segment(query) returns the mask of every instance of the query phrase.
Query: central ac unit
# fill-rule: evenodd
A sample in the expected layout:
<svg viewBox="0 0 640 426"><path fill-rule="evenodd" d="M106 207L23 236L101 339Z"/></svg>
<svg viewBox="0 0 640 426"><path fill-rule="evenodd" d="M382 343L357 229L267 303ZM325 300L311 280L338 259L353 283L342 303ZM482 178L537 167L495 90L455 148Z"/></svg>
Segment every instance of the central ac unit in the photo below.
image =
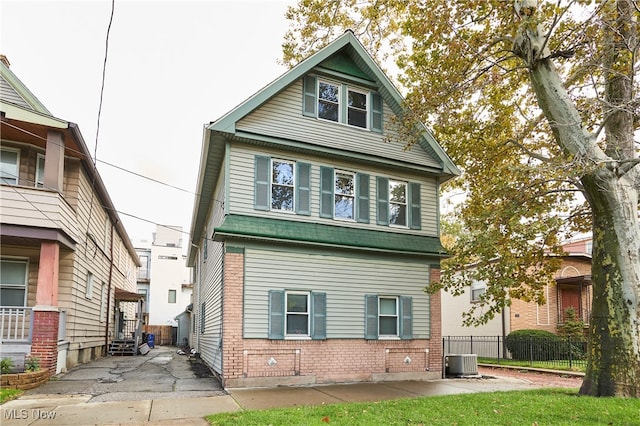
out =
<svg viewBox="0 0 640 426"><path fill-rule="evenodd" d="M445 374L447 377L451 376L455 377L470 376L474 376L478 375L477 358L477 354L447 354L445 357Z"/></svg>

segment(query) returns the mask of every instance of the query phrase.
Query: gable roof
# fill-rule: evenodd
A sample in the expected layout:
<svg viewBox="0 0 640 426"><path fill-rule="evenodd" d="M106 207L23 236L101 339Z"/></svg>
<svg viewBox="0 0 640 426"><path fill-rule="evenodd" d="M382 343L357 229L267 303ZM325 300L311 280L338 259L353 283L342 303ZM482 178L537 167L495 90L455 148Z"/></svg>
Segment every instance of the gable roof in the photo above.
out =
<svg viewBox="0 0 640 426"><path fill-rule="evenodd" d="M35 112L45 115L52 116L52 114L8 67L5 62L6 58L0 61L0 100L14 104Z"/></svg>
<svg viewBox="0 0 640 426"><path fill-rule="evenodd" d="M317 67L323 66L332 69L340 62L344 65L344 61L334 61L335 55L347 55L355 65L344 71L357 78L366 78L375 84L377 90L387 104L397 116L403 116L406 108L403 97L355 36L352 31L349 30L325 47L301 62L207 127L209 131L234 134L236 130L236 123L258 108L274 96L292 84ZM421 135L418 144L427 152L437 159L441 167L443 182L461 174L459 170L437 142L431 133L421 122L418 130Z"/></svg>

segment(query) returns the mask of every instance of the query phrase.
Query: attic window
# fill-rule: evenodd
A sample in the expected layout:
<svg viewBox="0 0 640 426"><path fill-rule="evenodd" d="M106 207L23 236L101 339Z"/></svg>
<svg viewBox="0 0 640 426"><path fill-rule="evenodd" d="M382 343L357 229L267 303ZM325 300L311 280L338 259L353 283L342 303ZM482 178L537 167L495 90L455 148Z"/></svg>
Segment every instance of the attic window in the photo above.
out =
<svg viewBox="0 0 640 426"><path fill-rule="evenodd" d="M382 133L383 121L382 117L383 109L382 99L379 93L349 86L345 84L326 80L321 80L314 76L308 75L303 78L303 115L317 118Z"/></svg>

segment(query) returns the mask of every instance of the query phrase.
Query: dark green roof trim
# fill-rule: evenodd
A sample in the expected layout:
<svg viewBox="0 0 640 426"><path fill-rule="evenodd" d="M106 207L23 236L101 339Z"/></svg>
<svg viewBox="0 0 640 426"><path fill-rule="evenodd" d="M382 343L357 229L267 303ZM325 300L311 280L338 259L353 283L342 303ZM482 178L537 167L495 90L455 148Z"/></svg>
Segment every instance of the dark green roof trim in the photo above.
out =
<svg viewBox="0 0 640 426"><path fill-rule="evenodd" d="M446 257L446 253L440 243L439 238L427 236L346 227L323 224L240 215L227 215L222 224L214 229L214 240L224 240L227 236L310 244L378 251L382 251Z"/></svg>
<svg viewBox="0 0 640 426"><path fill-rule="evenodd" d="M227 246L225 246L225 252L227 253L244 254L245 250L243 247Z"/></svg>

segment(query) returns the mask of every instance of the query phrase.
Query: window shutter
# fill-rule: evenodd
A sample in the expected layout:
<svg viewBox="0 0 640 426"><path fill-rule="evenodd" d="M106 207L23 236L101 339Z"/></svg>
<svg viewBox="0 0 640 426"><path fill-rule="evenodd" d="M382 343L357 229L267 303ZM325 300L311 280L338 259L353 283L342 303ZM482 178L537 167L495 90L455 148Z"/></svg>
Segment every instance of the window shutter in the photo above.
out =
<svg viewBox="0 0 640 426"><path fill-rule="evenodd" d="M400 298L400 335L401 339L413 339L412 326L412 297L404 296Z"/></svg>
<svg viewBox="0 0 640 426"><path fill-rule="evenodd" d="M368 223L370 219L369 204L370 195L369 175L357 173L356 178L357 193L356 198L357 198L356 209L356 218L357 222Z"/></svg>
<svg viewBox="0 0 640 426"><path fill-rule="evenodd" d="M269 290L269 331L268 329L269 339L284 339L284 307L285 309L284 302L285 298L284 295L284 291L280 290Z"/></svg>
<svg viewBox="0 0 640 426"><path fill-rule="evenodd" d="M303 115L312 117L316 117L317 100L316 95L316 78L312 76L306 75L303 79Z"/></svg>
<svg viewBox="0 0 640 426"><path fill-rule="evenodd" d="M201 334L204 334L206 329L206 320L205 322L206 316L206 305L204 301L201 305L200 326L200 330Z"/></svg>
<svg viewBox="0 0 640 426"><path fill-rule="evenodd" d="M412 183L410 182L408 186L409 193L408 197L410 205L409 212L410 217L409 218L410 229L421 229L421 204L420 183Z"/></svg>
<svg viewBox="0 0 640 426"><path fill-rule="evenodd" d="M381 177L377 177L377 225L389 225L389 205L388 207L389 199L389 186L388 179Z"/></svg>
<svg viewBox="0 0 640 426"><path fill-rule="evenodd" d="M254 204L254 208L258 210L269 210L270 206L269 186L269 176L270 158L262 156L255 156L255 163L254 180L255 185Z"/></svg>
<svg viewBox="0 0 640 426"><path fill-rule="evenodd" d="M296 165L297 169L296 174L296 213L303 215L310 215L310 169L311 167L309 163L305 163L297 162Z"/></svg>
<svg viewBox="0 0 640 426"><path fill-rule="evenodd" d="M322 340L326 339L326 293L322 292L312 292L311 295L312 300L311 304L313 309L312 316L312 330L311 337L315 340Z"/></svg>
<svg viewBox="0 0 640 426"><path fill-rule="evenodd" d="M320 167L320 183L321 187L320 190L321 194L320 203L320 217L327 218L333 218L334 202L334 172L333 168L327 167Z"/></svg>
<svg viewBox="0 0 640 426"><path fill-rule="evenodd" d="M365 339L372 340L378 339L378 295L365 295Z"/></svg>
<svg viewBox="0 0 640 426"><path fill-rule="evenodd" d="M376 92L371 92L371 119L370 117L371 124L371 130L373 131L382 133L383 129L383 109L382 98L380 94Z"/></svg>

